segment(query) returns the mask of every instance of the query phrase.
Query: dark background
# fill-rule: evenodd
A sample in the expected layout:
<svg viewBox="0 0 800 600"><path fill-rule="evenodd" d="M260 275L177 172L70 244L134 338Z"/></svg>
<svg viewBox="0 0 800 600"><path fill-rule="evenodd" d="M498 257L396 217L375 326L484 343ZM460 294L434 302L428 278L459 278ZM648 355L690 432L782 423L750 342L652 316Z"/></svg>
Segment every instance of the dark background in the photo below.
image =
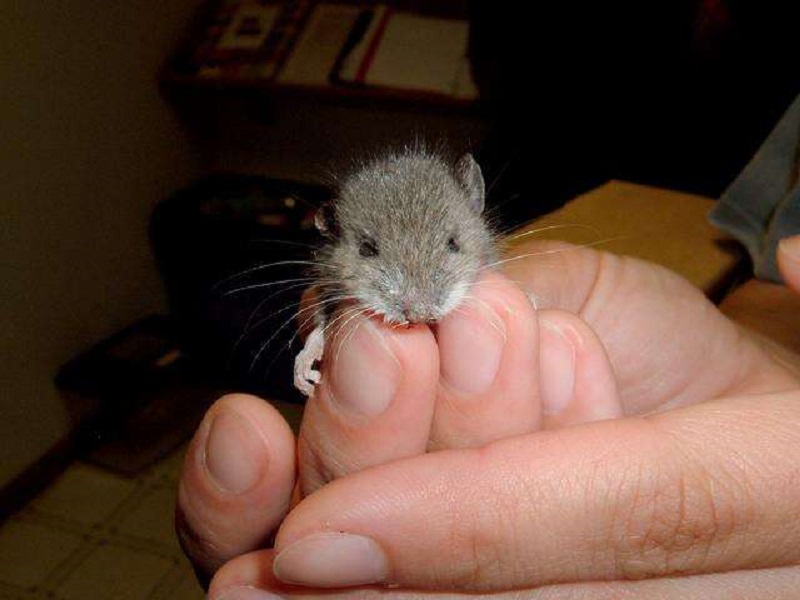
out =
<svg viewBox="0 0 800 600"><path fill-rule="evenodd" d="M548 209L581 190L614 177L717 196L743 167L800 89L797 44L797 8L794 2L731 0L676 0L593 2L498 3L475 0L469 5L472 28L471 53L475 73L492 127L479 156L490 176L499 176L494 197L519 198L510 210L521 215ZM528 198L546 198L548 206L531 207Z"/></svg>

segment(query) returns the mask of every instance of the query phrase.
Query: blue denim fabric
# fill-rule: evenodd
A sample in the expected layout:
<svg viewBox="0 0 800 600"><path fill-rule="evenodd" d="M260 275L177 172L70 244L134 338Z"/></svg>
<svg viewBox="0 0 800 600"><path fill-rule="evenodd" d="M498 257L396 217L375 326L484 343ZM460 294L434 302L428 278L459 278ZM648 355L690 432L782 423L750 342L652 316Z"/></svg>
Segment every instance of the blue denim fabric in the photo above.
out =
<svg viewBox="0 0 800 600"><path fill-rule="evenodd" d="M724 193L709 215L711 222L743 243L751 256L756 277L777 282L781 281L776 262L776 250L779 239L800 233L800 179L798 175L800 168L800 96L793 103L750 162Z"/></svg>

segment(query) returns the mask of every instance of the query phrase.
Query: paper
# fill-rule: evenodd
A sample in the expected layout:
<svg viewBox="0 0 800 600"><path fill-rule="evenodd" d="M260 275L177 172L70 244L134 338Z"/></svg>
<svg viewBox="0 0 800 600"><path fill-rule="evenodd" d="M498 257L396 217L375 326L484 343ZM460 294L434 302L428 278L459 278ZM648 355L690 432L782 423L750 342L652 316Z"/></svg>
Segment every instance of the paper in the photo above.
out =
<svg viewBox="0 0 800 600"><path fill-rule="evenodd" d="M472 76L472 71L471 64L468 58L464 55L461 66L457 75L453 95L457 98L467 100L476 100L479 96L479 91Z"/></svg>
<svg viewBox="0 0 800 600"><path fill-rule="evenodd" d="M352 28L362 9L355 5L320 4L316 6L308 21L304 31L278 77L280 83L304 85L328 85L328 79L340 51L344 45Z"/></svg>
<svg viewBox="0 0 800 600"><path fill-rule="evenodd" d="M340 81L354 83L364 83L364 77L374 57L373 53L377 50L386 27L393 14L386 5L376 5L372 12L372 17L369 24L361 38L344 59L337 76Z"/></svg>
<svg viewBox="0 0 800 600"><path fill-rule="evenodd" d="M467 21L425 17L408 13L394 13L388 23L374 58L366 74L365 81L368 85L432 92L448 95L454 94L467 50L469 27Z"/></svg>

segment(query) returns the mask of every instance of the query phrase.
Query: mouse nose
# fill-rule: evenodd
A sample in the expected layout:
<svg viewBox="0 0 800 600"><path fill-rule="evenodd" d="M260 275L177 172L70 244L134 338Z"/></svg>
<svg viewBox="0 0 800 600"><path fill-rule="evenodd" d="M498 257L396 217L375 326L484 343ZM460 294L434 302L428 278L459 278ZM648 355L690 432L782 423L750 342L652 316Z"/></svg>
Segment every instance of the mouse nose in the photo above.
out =
<svg viewBox="0 0 800 600"><path fill-rule="evenodd" d="M400 311L406 321L413 323L422 323L429 322L431 319L428 311L423 307L409 301L405 301L401 303Z"/></svg>
<svg viewBox="0 0 800 600"><path fill-rule="evenodd" d="M405 320L410 321L414 321L415 312L413 307L409 301L403 301L400 307L400 311Z"/></svg>

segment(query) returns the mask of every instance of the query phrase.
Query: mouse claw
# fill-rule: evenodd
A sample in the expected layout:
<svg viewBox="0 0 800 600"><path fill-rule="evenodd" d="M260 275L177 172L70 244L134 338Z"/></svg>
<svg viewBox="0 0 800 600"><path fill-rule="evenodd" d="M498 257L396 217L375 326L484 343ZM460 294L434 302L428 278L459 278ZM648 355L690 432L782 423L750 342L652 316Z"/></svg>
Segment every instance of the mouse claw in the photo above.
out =
<svg viewBox="0 0 800 600"><path fill-rule="evenodd" d="M324 351L324 342L323 327L318 326L311 333L306 340L304 347L297 356L295 360L294 371L294 384L296 388L307 397L312 397L316 385L320 383L321 379L321 372L314 367L322 358Z"/></svg>

